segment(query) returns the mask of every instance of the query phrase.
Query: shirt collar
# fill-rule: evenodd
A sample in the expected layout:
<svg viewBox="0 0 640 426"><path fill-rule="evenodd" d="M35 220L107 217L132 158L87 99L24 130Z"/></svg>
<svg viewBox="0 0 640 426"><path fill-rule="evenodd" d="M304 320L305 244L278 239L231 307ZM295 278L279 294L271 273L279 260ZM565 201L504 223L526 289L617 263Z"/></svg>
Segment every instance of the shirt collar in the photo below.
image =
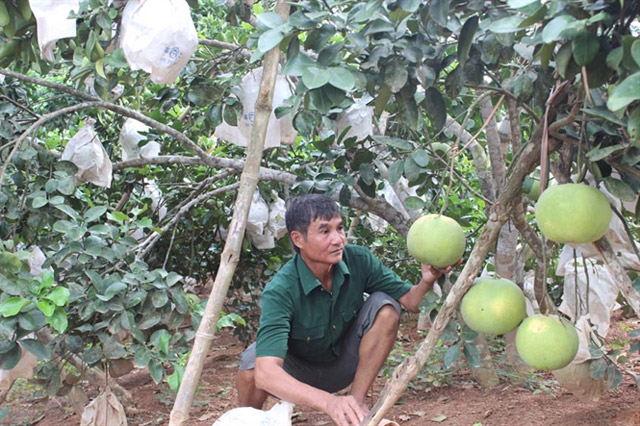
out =
<svg viewBox="0 0 640 426"><path fill-rule="evenodd" d="M295 258L296 266L301 284L305 295L308 295L312 290L321 285L320 281L315 276L308 267L300 255L296 253ZM338 283L342 284L344 281L344 276L350 275L349 269L343 258L334 268L333 283L334 285ZM337 291L337 288L332 289Z"/></svg>

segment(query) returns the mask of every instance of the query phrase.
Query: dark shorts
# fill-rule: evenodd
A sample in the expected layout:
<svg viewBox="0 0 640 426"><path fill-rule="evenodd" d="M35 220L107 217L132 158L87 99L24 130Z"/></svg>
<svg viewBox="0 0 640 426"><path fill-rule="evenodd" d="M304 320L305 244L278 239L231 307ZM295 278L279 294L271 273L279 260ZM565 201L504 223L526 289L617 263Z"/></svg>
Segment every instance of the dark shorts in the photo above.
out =
<svg viewBox="0 0 640 426"><path fill-rule="evenodd" d="M340 358L330 363L311 363L291 354L286 355L283 366L284 370L293 377L302 382L331 393L344 389L352 383L358 363L360 342L372 325L379 310L386 305L392 305L400 315L402 306L394 299L385 293L375 292L368 297L355 319L346 332L342 340L342 352ZM255 367L256 350L254 341L241 355L240 370L249 370Z"/></svg>

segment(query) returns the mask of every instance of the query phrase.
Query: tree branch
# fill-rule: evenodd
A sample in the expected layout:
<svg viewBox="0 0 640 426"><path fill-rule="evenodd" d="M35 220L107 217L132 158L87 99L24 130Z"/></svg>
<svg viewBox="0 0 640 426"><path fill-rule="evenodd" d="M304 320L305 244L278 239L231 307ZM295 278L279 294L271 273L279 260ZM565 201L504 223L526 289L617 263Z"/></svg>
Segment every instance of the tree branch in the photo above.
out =
<svg viewBox="0 0 640 426"><path fill-rule="evenodd" d="M249 50L241 46L230 43L217 40L203 39L199 39L198 43L202 45L209 46L232 51L236 52L242 56L246 58L250 58L252 56Z"/></svg>

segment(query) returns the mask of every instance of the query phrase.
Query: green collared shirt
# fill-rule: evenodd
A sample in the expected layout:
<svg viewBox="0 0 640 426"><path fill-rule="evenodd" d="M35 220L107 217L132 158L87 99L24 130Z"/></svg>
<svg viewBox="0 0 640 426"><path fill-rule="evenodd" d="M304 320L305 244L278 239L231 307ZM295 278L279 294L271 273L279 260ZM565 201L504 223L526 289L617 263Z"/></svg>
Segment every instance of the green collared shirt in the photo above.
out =
<svg viewBox="0 0 640 426"><path fill-rule="evenodd" d="M309 269L299 254L285 264L266 286L262 295L262 311L257 338L256 356L274 356L284 359L288 351L304 359L314 362L329 362L338 358L341 351L340 339L363 304L363 294L378 291L386 293L397 300L411 288L412 284L399 278L397 274L385 266L366 248L353 245L346 245L343 254L343 260L335 266L331 292L327 291Z"/></svg>

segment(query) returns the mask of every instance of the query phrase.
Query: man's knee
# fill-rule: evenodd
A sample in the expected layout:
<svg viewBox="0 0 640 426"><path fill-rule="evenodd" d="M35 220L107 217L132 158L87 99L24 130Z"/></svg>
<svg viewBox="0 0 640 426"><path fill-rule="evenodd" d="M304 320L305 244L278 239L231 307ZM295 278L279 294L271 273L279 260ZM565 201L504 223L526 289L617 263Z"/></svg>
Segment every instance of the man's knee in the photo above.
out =
<svg viewBox="0 0 640 426"><path fill-rule="evenodd" d="M396 310L392 305L383 305L379 310L376 315L374 322L374 326L378 325L379 326L384 329L394 333L396 332L399 326L400 316Z"/></svg>

